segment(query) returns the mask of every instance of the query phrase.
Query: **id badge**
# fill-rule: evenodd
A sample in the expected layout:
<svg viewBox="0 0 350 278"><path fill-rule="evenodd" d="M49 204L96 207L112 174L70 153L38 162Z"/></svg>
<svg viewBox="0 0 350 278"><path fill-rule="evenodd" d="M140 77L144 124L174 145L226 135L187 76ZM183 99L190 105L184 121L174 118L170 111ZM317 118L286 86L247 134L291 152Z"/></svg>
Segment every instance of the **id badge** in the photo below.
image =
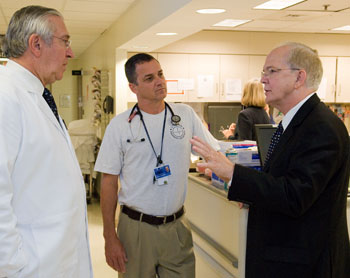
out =
<svg viewBox="0 0 350 278"><path fill-rule="evenodd" d="M162 166L154 168L155 179L157 180L159 186L160 185L164 185L168 184L168 176L172 175L171 174L170 168L169 165L166 165Z"/></svg>

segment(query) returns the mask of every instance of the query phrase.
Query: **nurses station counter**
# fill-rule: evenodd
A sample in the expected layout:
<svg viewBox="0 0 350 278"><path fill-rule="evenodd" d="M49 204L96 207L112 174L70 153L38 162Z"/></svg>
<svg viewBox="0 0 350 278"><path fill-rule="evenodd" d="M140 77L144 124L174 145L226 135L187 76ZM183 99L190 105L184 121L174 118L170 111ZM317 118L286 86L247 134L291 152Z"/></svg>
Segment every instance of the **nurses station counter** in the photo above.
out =
<svg viewBox="0 0 350 278"><path fill-rule="evenodd" d="M248 210L244 208L240 209L237 202L228 201L226 191L213 186L211 181L202 174L196 173L189 173L188 180L188 192L185 204L186 211L186 215L191 225L196 259L196 277L205 278L244 278L246 246L246 237ZM348 195L347 206L347 212L348 228L350 233L350 198Z"/></svg>
<svg viewBox="0 0 350 278"><path fill-rule="evenodd" d="M213 186L210 180L198 173L189 173L188 182L188 191L185 204L186 211L186 215L191 224L196 260L196 277L205 278L244 278L245 260L246 233L248 210L239 208L237 202L228 201L226 191Z"/></svg>

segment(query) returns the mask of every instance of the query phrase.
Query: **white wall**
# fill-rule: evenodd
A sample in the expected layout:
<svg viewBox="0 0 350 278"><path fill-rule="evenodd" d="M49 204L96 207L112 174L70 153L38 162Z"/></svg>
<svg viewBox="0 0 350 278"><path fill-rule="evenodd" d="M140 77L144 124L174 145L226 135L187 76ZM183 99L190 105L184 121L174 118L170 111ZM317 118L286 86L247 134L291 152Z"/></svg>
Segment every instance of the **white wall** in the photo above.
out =
<svg viewBox="0 0 350 278"><path fill-rule="evenodd" d="M126 12L89 47L79 58L77 62L77 65L84 70L92 70L93 67L104 70L109 70L111 79L110 83L112 86L111 90L113 98L115 96L116 88L116 66L124 58L119 55L115 56L118 48L133 38L146 30L151 26L157 23L190 1L191 0L178 0L174 1L170 0L140 0L135 2ZM120 113L119 109L123 109L126 107L126 103L118 105L119 98L118 93L115 102L116 113ZM84 102L84 107L92 105L91 98ZM87 118L92 117L89 115L84 115L83 118ZM124 97L122 97L120 101L125 102ZM83 87L83 96L86 94ZM86 112L90 110L85 107ZM119 54L123 52L122 48ZM117 70L123 74L121 70ZM125 53L125 60L126 58L126 50ZM125 95L125 92L120 93Z"/></svg>

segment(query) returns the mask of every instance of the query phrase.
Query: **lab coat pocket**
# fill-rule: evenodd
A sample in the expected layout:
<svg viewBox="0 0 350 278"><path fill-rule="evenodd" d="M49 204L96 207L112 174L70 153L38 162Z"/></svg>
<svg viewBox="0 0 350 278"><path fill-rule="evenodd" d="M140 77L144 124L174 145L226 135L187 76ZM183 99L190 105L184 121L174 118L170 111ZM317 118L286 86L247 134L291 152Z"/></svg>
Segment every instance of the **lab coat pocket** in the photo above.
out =
<svg viewBox="0 0 350 278"><path fill-rule="evenodd" d="M22 276L21 275L21 271L18 272L12 275L7 277L8 278L21 278Z"/></svg>
<svg viewBox="0 0 350 278"><path fill-rule="evenodd" d="M78 239L81 235L79 233L82 223L81 222L82 217L79 217L79 210L76 208L59 214L51 215L43 219L38 220L35 224L32 225L33 236L37 247L37 251L40 265L39 268L40 278L46 278L71 277L64 275L72 272L74 268L77 268L78 258Z"/></svg>

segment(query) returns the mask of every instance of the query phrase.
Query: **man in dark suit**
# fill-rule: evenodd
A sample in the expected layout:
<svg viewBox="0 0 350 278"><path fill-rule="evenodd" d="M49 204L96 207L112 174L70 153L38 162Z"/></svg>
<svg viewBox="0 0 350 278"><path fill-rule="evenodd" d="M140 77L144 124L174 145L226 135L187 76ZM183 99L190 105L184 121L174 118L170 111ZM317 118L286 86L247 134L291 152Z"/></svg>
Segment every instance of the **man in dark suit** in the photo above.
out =
<svg viewBox="0 0 350 278"><path fill-rule="evenodd" d="M246 278L345 278L350 276L350 250L346 219L346 202L349 177L349 136L344 124L323 104L315 93L322 78L322 65L316 51L300 43L287 43L275 49L268 55L263 69L261 81L264 85L267 103L279 109L284 115L282 123L283 128L280 140L274 139L275 147L262 172L231 163L225 156L213 150L205 143L196 138L192 140L193 148L205 158L206 162L201 165L209 168L226 181L231 181L227 199L250 204L247 233L246 268Z"/></svg>

